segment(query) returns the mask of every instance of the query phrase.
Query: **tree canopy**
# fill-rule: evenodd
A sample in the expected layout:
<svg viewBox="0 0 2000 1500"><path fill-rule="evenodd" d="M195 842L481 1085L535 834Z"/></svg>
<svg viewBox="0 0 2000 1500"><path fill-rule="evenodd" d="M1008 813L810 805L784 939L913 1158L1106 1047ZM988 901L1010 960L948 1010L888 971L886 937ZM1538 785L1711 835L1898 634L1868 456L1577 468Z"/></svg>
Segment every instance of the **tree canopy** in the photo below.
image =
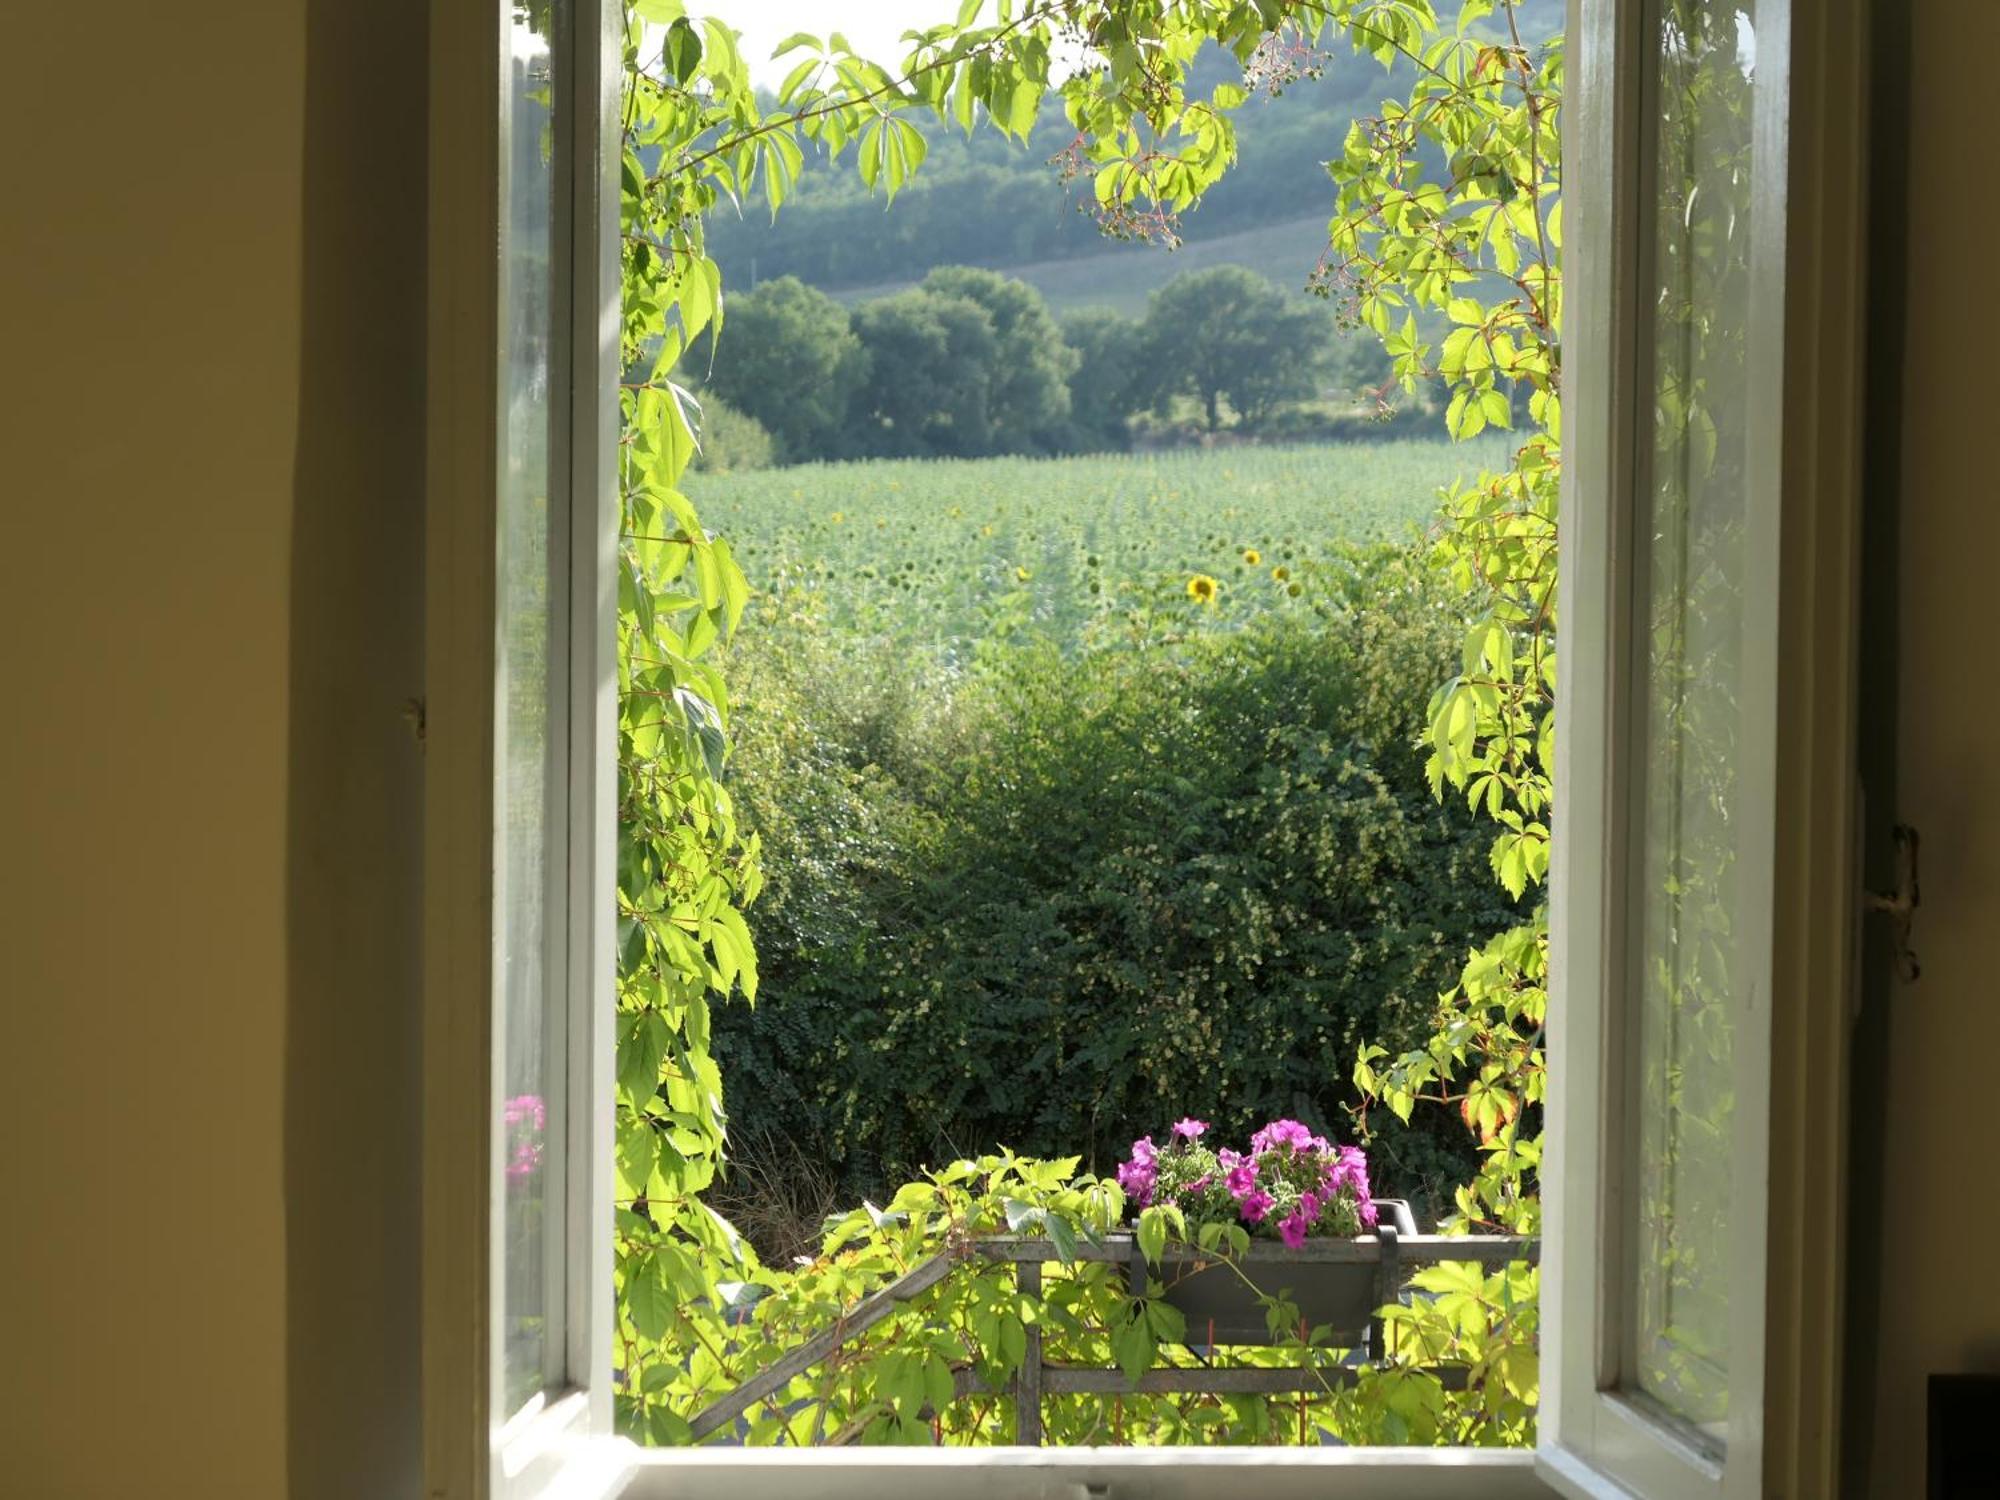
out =
<svg viewBox="0 0 2000 1500"><path fill-rule="evenodd" d="M964 266L944 266L930 272L921 286L929 294L969 299L987 311L994 329L994 362L986 372L992 421L1004 436L1007 451L1048 451L1059 447L1070 410L1069 378L1077 358L1065 342L1041 294L1028 284L993 271Z"/></svg>
<svg viewBox="0 0 2000 1500"><path fill-rule="evenodd" d="M777 440L783 459L793 461L834 453L846 437L849 391L866 381L870 363L843 305L794 277L786 275L730 300L728 344L714 356L707 384L735 408L753 417Z"/></svg>
<svg viewBox="0 0 2000 1500"><path fill-rule="evenodd" d="M1263 277L1243 266L1223 265L1179 277L1151 296L1144 325L1145 359L1154 376L1154 399L1160 405L1178 393L1197 398L1211 434L1221 428L1225 403L1246 428L1255 430L1284 402L1308 398L1316 392L1333 332L1331 319L1317 309L1289 297Z"/></svg>
<svg viewBox="0 0 2000 1500"><path fill-rule="evenodd" d="M1318 304L1290 295L1246 267L1228 265L1184 273L1155 293L1145 319L1089 308L1059 324L1035 287L995 271L965 266L937 266L918 286L850 307L788 275L728 300L728 335L696 352L705 387L770 432L782 463L865 457L965 457L1121 448L1130 444L1132 420L1151 407L1163 420L1155 439L1186 436L1184 402L1194 400L1211 435L1230 420L1246 433L1258 433L1281 411L1327 394L1334 409L1353 400L1361 339L1341 332ZM1371 378L1381 384L1388 367L1377 349Z"/></svg>
<svg viewBox="0 0 2000 1500"><path fill-rule="evenodd" d="M1062 336L1075 352L1076 360L1070 379L1070 405L1073 424L1082 442L1093 446L1124 447L1127 441L1130 415L1150 404L1145 377L1148 363L1140 324L1115 312L1096 308L1075 313L1062 322Z"/></svg>

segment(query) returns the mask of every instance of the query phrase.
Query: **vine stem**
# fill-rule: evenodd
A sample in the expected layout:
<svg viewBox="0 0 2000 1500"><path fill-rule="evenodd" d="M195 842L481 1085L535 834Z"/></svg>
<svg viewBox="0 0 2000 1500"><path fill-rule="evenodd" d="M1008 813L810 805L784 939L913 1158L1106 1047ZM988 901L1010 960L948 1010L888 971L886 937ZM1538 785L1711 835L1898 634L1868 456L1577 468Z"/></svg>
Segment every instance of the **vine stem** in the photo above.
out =
<svg viewBox="0 0 2000 1500"><path fill-rule="evenodd" d="M820 105L766 121L756 127L726 139L646 179L649 188L777 130L790 130L819 118L874 102L892 94L899 94L905 86L936 71L983 55L1023 28L1062 12L1062 0L1047 0L1043 5L1031 9L977 46L960 53L947 54L862 94L837 98Z"/></svg>

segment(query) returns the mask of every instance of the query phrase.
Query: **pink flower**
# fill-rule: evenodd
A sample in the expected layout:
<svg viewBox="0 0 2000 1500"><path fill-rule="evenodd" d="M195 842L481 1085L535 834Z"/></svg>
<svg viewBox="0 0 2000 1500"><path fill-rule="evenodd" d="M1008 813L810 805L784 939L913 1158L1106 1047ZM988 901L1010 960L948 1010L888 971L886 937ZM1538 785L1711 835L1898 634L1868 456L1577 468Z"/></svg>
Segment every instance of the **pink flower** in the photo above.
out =
<svg viewBox="0 0 2000 1500"><path fill-rule="evenodd" d="M1132 1147L1131 1160L1141 1166L1151 1168L1156 1165L1157 1155L1157 1148L1152 1138L1149 1136L1135 1141Z"/></svg>
<svg viewBox="0 0 2000 1500"><path fill-rule="evenodd" d="M1355 1200L1357 1216L1363 1228L1374 1228L1378 1221L1378 1212L1372 1200L1365 1152L1355 1146L1345 1146L1338 1149L1337 1162L1328 1167L1327 1177L1329 1191L1343 1189L1351 1192Z"/></svg>
<svg viewBox="0 0 2000 1500"><path fill-rule="evenodd" d="M1279 1223L1280 1237L1287 1247L1295 1250L1303 1247L1308 1235L1309 1224L1307 1219L1297 1210Z"/></svg>
<svg viewBox="0 0 2000 1500"><path fill-rule="evenodd" d="M543 1147L539 1139L546 1127L546 1104L539 1095L524 1094L508 1098L503 1105L503 1120L511 1135L511 1151L503 1174L515 1182L533 1176L543 1161Z"/></svg>
<svg viewBox="0 0 2000 1500"><path fill-rule="evenodd" d="M1225 1182L1229 1192L1240 1202L1255 1188L1259 1169L1253 1161L1231 1167L1226 1175Z"/></svg>
<svg viewBox="0 0 2000 1500"><path fill-rule="evenodd" d="M1358 1195L1366 1198L1369 1194L1369 1188L1366 1155L1359 1147L1345 1146L1338 1150L1338 1170L1346 1184L1354 1188Z"/></svg>
<svg viewBox="0 0 2000 1500"><path fill-rule="evenodd" d="M1308 1128L1299 1122L1291 1120L1278 1120L1268 1124L1251 1138L1251 1155L1260 1155L1279 1146L1288 1146L1294 1150L1302 1152L1312 1147L1316 1139Z"/></svg>
<svg viewBox="0 0 2000 1500"><path fill-rule="evenodd" d="M538 1143L524 1141L516 1145L504 1171L509 1179L520 1181L532 1176L540 1166L542 1158L542 1146Z"/></svg>
<svg viewBox="0 0 2000 1500"><path fill-rule="evenodd" d="M1151 1204L1157 1176L1155 1168L1150 1164L1134 1160L1121 1164L1117 1169L1117 1179L1120 1186L1133 1200L1143 1207Z"/></svg>
<svg viewBox="0 0 2000 1500"><path fill-rule="evenodd" d="M1309 1191L1302 1195L1297 1213L1309 1224L1317 1221L1323 1204L1320 1194Z"/></svg>
<svg viewBox="0 0 2000 1500"><path fill-rule="evenodd" d="M1242 1197L1239 1204L1240 1211L1244 1220L1251 1223L1260 1223L1265 1219L1275 1200L1267 1193L1260 1189L1253 1188Z"/></svg>
<svg viewBox="0 0 2000 1500"><path fill-rule="evenodd" d="M1178 1121L1172 1128L1172 1133L1191 1142L1196 1140L1208 1130L1208 1123L1189 1117Z"/></svg>

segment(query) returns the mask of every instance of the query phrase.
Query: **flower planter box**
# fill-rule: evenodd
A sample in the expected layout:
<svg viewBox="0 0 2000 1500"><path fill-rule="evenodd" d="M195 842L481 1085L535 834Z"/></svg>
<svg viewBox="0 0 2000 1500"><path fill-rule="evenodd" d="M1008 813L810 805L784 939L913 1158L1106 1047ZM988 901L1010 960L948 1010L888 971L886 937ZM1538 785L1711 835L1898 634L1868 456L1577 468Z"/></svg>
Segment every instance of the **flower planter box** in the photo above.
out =
<svg viewBox="0 0 2000 1500"><path fill-rule="evenodd" d="M1155 1273L1136 1252L1131 1275L1135 1291L1143 1291L1148 1275L1156 1275L1164 1287L1164 1300L1184 1314L1188 1344L1269 1345L1273 1340L1259 1295L1283 1295L1296 1305L1307 1328L1329 1327L1333 1347L1359 1347L1367 1343L1373 1315L1384 1300L1378 1287L1380 1256L1376 1249L1374 1236L1355 1240L1310 1239L1297 1251L1267 1240L1253 1241L1247 1256L1230 1263L1183 1246L1168 1246ZM1405 1200L1374 1199L1383 1223L1394 1228L1399 1239L1416 1235L1415 1221Z"/></svg>

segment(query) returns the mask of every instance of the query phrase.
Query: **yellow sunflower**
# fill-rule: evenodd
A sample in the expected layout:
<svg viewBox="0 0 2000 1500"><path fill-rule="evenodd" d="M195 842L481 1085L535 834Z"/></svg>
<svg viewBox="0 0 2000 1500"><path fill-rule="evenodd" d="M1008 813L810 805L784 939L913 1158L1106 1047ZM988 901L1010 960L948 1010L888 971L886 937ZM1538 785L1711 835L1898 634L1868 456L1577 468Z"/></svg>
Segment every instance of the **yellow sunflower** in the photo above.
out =
<svg viewBox="0 0 2000 1500"><path fill-rule="evenodd" d="M1242 553L1243 560L1247 565L1256 566L1261 563L1261 553L1256 548L1247 548Z"/></svg>
<svg viewBox="0 0 2000 1500"><path fill-rule="evenodd" d="M1277 565L1272 570L1272 576L1275 581L1282 582L1288 581L1290 577L1290 570L1285 565Z"/></svg>
<svg viewBox="0 0 2000 1500"><path fill-rule="evenodd" d="M1211 605L1215 602L1218 592L1218 585L1215 579L1205 574L1198 574L1191 577L1187 585L1187 594L1190 599L1200 604Z"/></svg>

